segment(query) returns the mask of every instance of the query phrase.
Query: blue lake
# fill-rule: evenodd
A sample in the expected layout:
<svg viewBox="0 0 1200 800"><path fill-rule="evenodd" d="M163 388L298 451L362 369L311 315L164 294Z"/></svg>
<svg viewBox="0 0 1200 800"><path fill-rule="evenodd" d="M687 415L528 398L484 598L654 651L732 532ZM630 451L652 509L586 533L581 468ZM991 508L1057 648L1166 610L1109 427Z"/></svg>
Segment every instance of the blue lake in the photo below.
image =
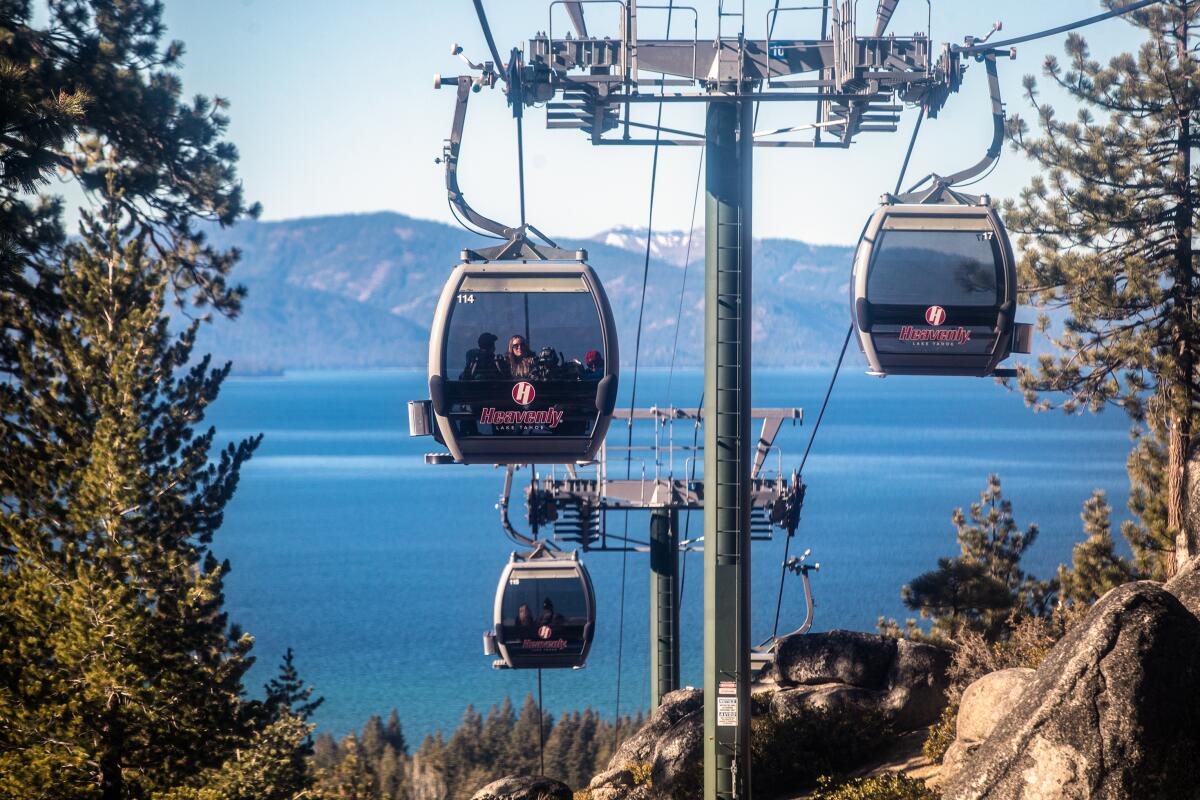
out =
<svg viewBox="0 0 1200 800"><path fill-rule="evenodd" d="M314 721L336 735L358 728L368 715L398 708L410 741L437 728L452 729L468 703L484 709L510 695L517 701L536 688L536 673L495 671L480 650L499 573L513 546L501 532L496 507L504 472L490 467L424 466L421 456L436 443L408 437L405 401L424 395L425 374L407 371L292 373L280 378L231 378L209 416L223 440L265 433L260 451L246 467L213 549L232 562L226 602L232 618L255 636L257 661L248 684L255 690L269 678L285 648L294 647L303 677L327 699ZM814 631L841 627L873 631L878 616L910 617L900 601L900 586L957 550L950 512L977 500L989 472L999 472L1019 525L1039 524L1042 535L1025 560L1026 570L1047 578L1081 537L1080 508L1095 487L1107 490L1116 521L1126 518L1128 421L1117 413L1078 417L1030 412L1017 394L979 379L868 378L850 364L839 380L806 470L807 498L794 550L809 547L822 570L812 578L817 604ZM610 715L615 710L622 555L598 552L586 558L598 595L597 635L586 670L544 672L545 706L551 714L591 705ZM648 556L631 552L625 561L625 612L621 712L648 706ZM757 371L753 391L754 406L802 406L807 416L804 426L785 426L779 437L785 473L796 467L827 384L829 371ZM702 554L686 555L682 622L684 683L700 684L702 661ZM783 542L781 537L754 545L754 638L770 634ZM675 372L667 397L668 373L646 369L639 378L638 404L695 406L703 383L700 371ZM790 578L786 591L781 631L798 625L805 609L798 579ZM629 517L630 533L643 537L650 517L643 512ZM615 423L609 441L624 440L626 428ZM690 535L702 531L700 514L691 514ZM517 494L513 512L519 523L524 503ZM682 425L675 436L692 436Z"/></svg>

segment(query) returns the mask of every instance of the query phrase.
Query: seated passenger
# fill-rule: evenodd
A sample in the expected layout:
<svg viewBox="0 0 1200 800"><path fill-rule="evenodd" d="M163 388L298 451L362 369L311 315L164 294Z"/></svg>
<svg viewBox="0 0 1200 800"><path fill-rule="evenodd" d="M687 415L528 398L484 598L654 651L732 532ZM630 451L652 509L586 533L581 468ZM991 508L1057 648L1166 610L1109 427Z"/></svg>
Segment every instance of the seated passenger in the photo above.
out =
<svg viewBox="0 0 1200 800"><path fill-rule="evenodd" d="M490 332L485 332L478 337L477 343L478 347L468 351L466 357L466 364L458 380L494 380L502 378L497 361L495 347L498 337Z"/></svg>
<svg viewBox="0 0 1200 800"><path fill-rule="evenodd" d="M535 378L542 381L555 380L559 379L558 371L559 363L558 353L552 347L544 347L538 354L535 364L534 372Z"/></svg>
<svg viewBox="0 0 1200 800"><path fill-rule="evenodd" d="M599 351L595 350L590 350L585 354L583 373L584 380L600 380L604 375L604 360Z"/></svg>
<svg viewBox="0 0 1200 800"><path fill-rule="evenodd" d="M528 379L533 377L535 360L524 337L519 335L513 335L510 340L506 361L508 376L515 379Z"/></svg>
<svg viewBox="0 0 1200 800"><path fill-rule="evenodd" d="M539 626L548 626L552 627L564 623L564 617L560 614L556 613L551 599L547 597L543 602L542 611L538 619Z"/></svg>
<svg viewBox="0 0 1200 800"><path fill-rule="evenodd" d="M524 603L519 606L514 625L514 638L528 638L533 634L535 623L529 605Z"/></svg>

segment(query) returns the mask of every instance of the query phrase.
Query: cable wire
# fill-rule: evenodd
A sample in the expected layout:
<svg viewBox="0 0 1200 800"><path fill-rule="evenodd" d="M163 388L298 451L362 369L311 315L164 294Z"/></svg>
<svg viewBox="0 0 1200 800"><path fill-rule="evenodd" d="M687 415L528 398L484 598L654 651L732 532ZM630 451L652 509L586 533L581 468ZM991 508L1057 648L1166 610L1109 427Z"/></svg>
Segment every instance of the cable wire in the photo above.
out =
<svg viewBox="0 0 1200 800"><path fill-rule="evenodd" d="M696 185L686 248L677 316L667 382L666 393L668 405L671 405L671 393L674 369L682 320L682 315L685 297L686 283L690 261L701 180L703 175L704 155L704 148L700 148L701 151L696 178Z"/></svg>
<svg viewBox="0 0 1200 800"><path fill-rule="evenodd" d="M482 5L482 0L473 0L474 6L484 35L490 51L492 55L494 64L497 68L502 65L503 61L500 56L487 20L486 14ZM508 74L502 73L501 77L508 83Z"/></svg>
<svg viewBox="0 0 1200 800"><path fill-rule="evenodd" d="M923 120L926 114L925 106L921 106L918 115L907 149L893 192L893 194L899 194L921 126Z"/></svg>
<svg viewBox="0 0 1200 800"><path fill-rule="evenodd" d="M539 744L540 775L545 777L545 762L544 758L545 742L545 719L543 709L542 674L540 667L537 672L538 708Z"/></svg>
<svg viewBox="0 0 1200 800"><path fill-rule="evenodd" d="M689 551L685 548L683 552L679 593L680 601L682 601L683 593L686 577L687 555ZM693 454L697 453L697 443L700 426L698 421L693 427L693 441L692 450ZM684 539L686 539L690 528L690 505L685 511ZM694 483L697 463L696 455L693 455L690 478L690 482ZM698 405L697 418L701 417L704 404L704 392L702 388Z"/></svg>
<svg viewBox="0 0 1200 800"><path fill-rule="evenodd" d="M519 207L520 225L525 227L526 221L525 180L523 136L523 116L522 109L517 109L516 118L517 140L518 174Z"/></svg>
<svg viewBox="0 0 1200 800"><path fill-rule="evenodd" d="M797 472L798 480L802 479L803 471L819 430L844 358L847 347L854 329L853 323L848 328L832 375L816 421ZM773 640L777 634L783 594L783 585L786 574L786 564L793 532L790 530L785 542L785 551L780 574L780 582L774 624L771 636Z"/></svg>
<svg viewBox="0 0 1200 800"><path fill-rule="evenodd" d="M847 330L834 370L832 374L815 423L797 471L798 480L802 479L805 467L830 400L835 383L840 371L849 342L854 330L854 326L852 322ZM779 585L771 639L775 639L778 631L790 544L795 531L789 531L785 541L785 549L781 564ZM922 106L915 125L896 181L894 193L899 192L905 174L921 128L921 123L925 115L925 110Z"/></svg>
<svg viewBox="0 0 1200 800"><path fill-rule="evenodd" d="M1080 20L1035 33L1000 41L984 43L968 47L954 46L953 51L964 54L972 54L989 50L998 49L1059 34L1132 12L1163 1L1164 0L1140 0L1131 4Z"/></svg>
<svg viewBox="0 0 1200 800"><path fill-rule="evenodd" d="M631 479L632 459L633 413L636 407L636 397L640 356L640 344L644 319L644 310L653 238L653 218L663 110L664 105L661 101L658 105L652 163L648 210L647 236L634 353L634 365L630 405L630 418L627 429L626 479ZM618 631L618 644L615 713L618 722L620 717L620 704L622 672L625 594L627 572L628 548L622 550L621 584ZM667 11L666 39L669 35L673 12L673 0L669 0ZM614 750L619 742L619 724L614 729ZM629 511L625 511L625 535L628 536Z"/></svg>
<svg viewBox="0 0 1200 800"><path fill-rule="evenodd" d="M448 205L455 220L462 228L470 233L487 238L504 241L503 237L498 236L473 227L460 216L453 203L447 198Z"/></svg>

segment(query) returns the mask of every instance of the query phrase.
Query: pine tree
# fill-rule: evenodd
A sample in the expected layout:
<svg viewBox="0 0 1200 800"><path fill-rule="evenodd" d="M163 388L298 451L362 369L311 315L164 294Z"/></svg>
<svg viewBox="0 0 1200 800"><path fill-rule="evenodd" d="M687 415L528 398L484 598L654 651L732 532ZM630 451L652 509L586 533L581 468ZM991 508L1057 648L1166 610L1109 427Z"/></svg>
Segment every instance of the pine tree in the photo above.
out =
<svg viewBox="0 0 1200 800"><path fill-rule="evenodd" d="M306 686L295 666L294 650L290 646L286 651L277 676L271 679L264 687L266 698L264 704L266 710L273 719L285 711L307 721L324 702L324 697L313 698L314 688Z"/></svg>
<svg viewBox="0 0 1200 800"><path fill-rule="evenodd" d="M1081 516L1084 526L1085 540L1075 545L1072 552L1073 564L1069 570L1064 564L1059 567L1058 578L1060 586L1059 602L1065 604L1090 605L1111 589L1135 578L1136 573L1132 566L1117 554L1111 532L1111 506L1107 503L1104 491L1096 490L1085 504Z"/></svg>
<svg viewBox="0 0 1200 800"><path fill-rule="evenodd" d="M409 779L410 800L445 800L449 795L449 789L445 776L445 743L440 731L435 735L427 735L411 760Z"/></svg>
<svg viewBox="0 0 1200 800"><path fill-rule="evenodd" d="M1127 470L1130 481L1130 492L1128 506L1135 519L1123 521L1121 531L1123 536L1131 546L1138 574L1153 580L1166 580L1167 568L1172 562L1175 544L1168 525L1166 474L1167 455L1166 448L1156 436L1142 434L1135 430L1134 446L1127 460Z"/></svg>
<svg viewBox="0 0 1200 800"><path fill-rule="evenodd" d="M581 788L571 775L569 755L574 744L580 725L580 716L579 711L559 717L545 743L545 763L546 775L565 782L574 787Z"/></svg>
<svg viewBox="0 0 1200 800"><path fill-rule="evenodd" d="M404 766L404 758L390 743L385 745L384 749L376 763L374 770L376 778L378 796L379 800L404 800L408 797Z"/></svg>
<svg viewBox="0 0 1200 800"><path fill-rule="evenodd" d="M198 96L184 101L178 71L185 48L180 41L164 42L163 7L157 0L74 0L36 5L26 0L6 0L0 7L0 97L5 135L0 141L0 298L53 315L59 310L53 300L57 277L51 269L65 240L61 198L36 194L58 176L68 176L79 190L94 196L102 195L110 179L124 193L129 220L181 293L228 313L236 310L243 291L226 283L237 254L212 250L194 223L200 218L226 226L259 209L245 203L235 170L237 150L222 138L228 125L225 99Z"/></svg>
<svg viewBox="0 0 1200 800"><path fill-rule="evenodd" d="M243 751L264 755L280 750L280 738L309 728L287 713L268 725L259 705L245 701L241 677L249 667L252 639L230 624L222 609L224 580L231 567L216 558L209 545L236 487L240 468L260 442L253 437L212 453L215 430L197 431L208 405L215 400L229 367L210 369L207 357L189 367L197 322L173 336L164 311L169 280L143 232L126 217L127 199L113 180L99 217L84 213L80 240L67 246L59 286L63 314L54 326L36 326L31 309L23 311L30 335L16 351L19 369L5 387L23 401L7 412L6 425L20 437L5 442L6 456L15 449L38 454L19 466L4 458L0 529L9 554L0 576L0 797L121 800L192 788L202 776L215 776ZM291 752L277 767L285 772L296 764Z"/></svg>
<svg viewBox="0 0 1200 800"><path fill-rule="evenodd" d="M985 565L960 558L938 558L938 569L920 575L902 588L901 597L906 606L920 613L922 617L933 620L931 635L936 639L953 641L965 630L982 632L991 638L998 637L1004 622L1013 609L1013 595L1005 584L990 574Z"/></svg>
<svg viewBox="0 0 1200 800"><path fill-rule="evenodd" d="M1038 528L1034 524L1022 532L1014 521L1011 502L1003 498L999 476L992 474L977 503L970 505L968 517L960 507L951 514L961 554L953 559L939 559L938 569L922 574L902 589L902 599L908 607L933 620L934 637L954 639L963 629L973 630L993 639L1002 637L1011 621L1022 616L1044 614L1049 597L1056 588L1054 582L1041 582L1024 574L1019 565L1022 555L1037 540Z"/></svg>
<svg viewBox="0 0 1200 800"><path fill-rule="evenodd" d="M384 733L385 739L394 749L399 755L407 755L408 751L407 743L403 733L401 724L397 709L393 708L389 714Z"/></svg>
<svg viewBox="0 0 1200 800"><path fill-rule="evenodd" d="M1029 123L1015 114L1007 123L1011 143L1041 168L1017 201L1006 208L1009 226L1019 234L1020 276L1030 300L1039 307L1066 309L1069 318L1054 339L1059 355L1042 355L1035 370L1021 369L1020 384L1028 403L1042 410L1056 404L1068 412L1118 406L1165 451L1164 475L1141 483L1142 489L1161 494L1166 520L1157 515L1158 500L1146 504L1154 513L1131 531L1140 564L1168 555L1148 572L1155 577L1167 576L1200 551L1200 532L1187 520L1187 461L1196 439L1200 389L1196 351L1200 336L1197 314L1200 286L1194 262L1193 228L1200 201L1200 176L1192 162L1193 130L1200 105L1200 73L1193 55L1200 5L1194 0L1169 0L1123 16L1146 36L1136 53L1119 54L1104 65L1092 58L1085 38L1073 32L1066 41L1067 66L1048 55L1044 75L1081 105L1073 120L1060 119L1050 105L1041 102L1035 79L1028 75L1024 85L1041 135L1031 135ZM1134 459L1145 467L1148 451ZM1048 316L1041 316L1040 325L1048 330ZM1104 0L1109 8L1122 3Z"/></svg>
<svg viewBox="0 0 1200 800"><path fill-rule="evenodd" d="M245 202L236 172L237 150L224 137L228 124L225 100L200 96L184 101L178 71L183 44L164 41L161 0L72 0L34 4L28 0L5 0L0 6L0 110L5 134L0 139L0 448L0 495L12 505L20 504L28 475L55 457L54 429L23 428L20 418L27 399L21 388L28 362L22 355L36 336L50 336L65 312L60 292L66 235L63 198L47 192L53 181L66 181L93 206L102 202L109 180L122 192L128 234L137 233L179 304L207 305L230 316L238 311L244 290L228 281L239 254L212 248L197 221L228 226L260 209ZM0 554L14 549L0 525Z"/></svg>
<svg viewBox="0 0 1200 800"><path fill-rule="evenodd" d="M473 775L476 767L486 765L490 771L496 771L495 778L505 775L505 765L494 763L486 764L481 752L481 745L483 741L483 719L472 705L468 705L460 724L446 744L443 761L445 777L450 796L456 796L466 789L480 788L472 785L478 776Z"/></svg>
<svg viewBox="0 0 1200 800"><path fill-rule="evenodd" d="M322 732L316 736L313 749L312 760L314 768L318 771L328 770L337 764L338 756L337 743L329 732Z"/></svg>
<svg viewBox="0 0 1200 800"><path fill-rule="evenodd" d="M338 745L338 760L335 766L322 772L317 775L317 789L321 796L335 798L339 800L376 800L375 777L363 755L356 737L352 734L345 737Z"/></svg>
<svg viewBox="0 0 1200 800"><path fill-rule="evenodd" d="M570 778L565 780L573 787L580 789L584 788L593 776L599 772L606 765L597 763L598 733L600 729L598 714L589 707L581 715L572 744L567 756L567 774Z"/></svg>
<svg viewBox="0 0 1200 800"><path fill-rule="evenodd" d="M360 739L360 749L364 757L370 761L377 761L381 756L387 744L385 732L381 718L377 715L371 715L364 726Z"/></svg>
<svg viewBox="0 0 1200 800"><path fill-rule="evenodd" d="M285 711L274 721L255 733L245 747L217 768L206 770L191 781L192 785L154 794L152 800L279 800L293 800L305 794L310 781L305 752L295 744L311 735L313 727L297 716Z"/></svg>
<svg viewBox="0 0 1200 800"><path fill-rule="evenodd" d="M542 728L542 736L548 736L552 725L549 715L542 715L531 693L527 695L513 731L506 753L505 762L509 770L514 774L537 775L541 774L540 744L542 740L539 736L539 722Z"/></svg>

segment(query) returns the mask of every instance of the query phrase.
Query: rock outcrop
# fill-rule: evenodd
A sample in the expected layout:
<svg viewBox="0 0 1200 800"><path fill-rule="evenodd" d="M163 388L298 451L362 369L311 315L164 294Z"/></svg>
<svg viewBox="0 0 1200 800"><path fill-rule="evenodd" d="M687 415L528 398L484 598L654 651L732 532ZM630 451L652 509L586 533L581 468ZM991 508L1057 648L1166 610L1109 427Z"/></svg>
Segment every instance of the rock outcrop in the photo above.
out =
<svg viewBox="0 0 1200 800"><path fill-rule="evenodd" d="M702 777L703 735L703 691L698 689L681 689L666 695L643 728L624 742L610 760L609 769L594 777L589 786L593 800L631 800L651 796L650 787L657 787L661 791L681 791Z"/></svg>
<svg viewBox="0 0 1200 800"><path fill-rule="evenodd" d="M824 708L849 704L877 709L899 730L909 730L931 724L937 719L946 703L947 672L951 659L950 651L928 644L851 631L835 630L829 632L789 637L781 641L770 675L784 696L778 701L794 705L801 702ZM797 687L814 687L807 690Z"/></svg>
<svg viewBox="0 0 1200 800"><path fill-rule="evenodd" d="M950 653L934 646L863 633L833 631L785 638L781 643L766 682L755 687L753 706L755 749L769 763L778 753L796 751L782 769L817 768L803 755L812 743L827 738L837 755L823 755L833 772L858 764L844 762L888 744L883 731L906 731L926 726L938 718L944 705ZM593 778L589 787L593 800L638 800L663 797L693 798L701 792L703 744L703 692L695 688L670 693L639 732L622 744L605 771ZM756 786L790 779L756 767Z"/></svg>
<svg viewBox="0 0 1200 800"><path fill-rule="evenodd" d="M1135 582L1114 589L1102 598L1045 659L1014 706L998 721L988 737L954 774L945 774L944 800L1141 800L1194 800L1200 781L1200 621L1171 592L1152 582ZM968 720L968 730L983 731L989 721L982 717Z"/></svg>
<svg viewBox="0 0 1200 800"><path fill-rule="evenodd" d="M572 800L572 791L566 784L550 778L542 777L509 776L490 783L472 796L472 800Z"/></svg>
<svg viewBox="0 0 1200 800"><path fill-rule="evenodd" d="M991 734L999 722L1019 701L1035 676L1035 670L1026 668L1010 668L988 674L969 685L962 695L956 722L956 739L944 755L942 774L948 776L960 771L968 756L977 749Z"/></svg>
<svg viewBox="0 0 1200 800"><path fill-rule="evenodd" d="M1183 569L1163 585L1164 589L1176 597L1193 615L1200 617L1200 557L1188 562Z"/></svg>

